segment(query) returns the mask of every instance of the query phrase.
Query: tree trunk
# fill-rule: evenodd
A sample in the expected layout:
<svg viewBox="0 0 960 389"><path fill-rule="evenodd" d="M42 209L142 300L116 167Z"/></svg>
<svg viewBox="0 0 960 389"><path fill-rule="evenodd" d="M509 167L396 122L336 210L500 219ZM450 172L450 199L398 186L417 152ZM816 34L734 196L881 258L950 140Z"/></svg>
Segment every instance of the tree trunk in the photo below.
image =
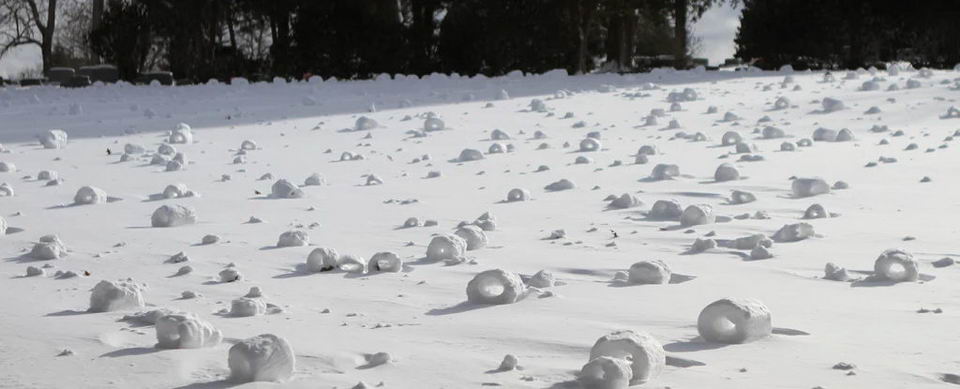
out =
<svg viewBox="0 0 960 389"><path fill-rule="evenodd" d="M676 52L675 53L675 67L679 69L684 69L688 67L687 47L688 41L687 31L688 9L688 0L674 0L674 32Z"/></svg>
<svg viewBox="0 0 960 389"><path fill-rule="evenodd" d="M56 25L56 16L57 0L49 0L47 11L47 19L46 28L41 30L42 42L41 51L44 75L53 66L52 61L52 54L54 34Z"/></svg>
<svg viewBox="0 0 960 389"><path fill-rule="evenodd" d="M94 30L98 28L102 20L102 16L104 11L105 5L105 0L92 0L91 28Z"/></svg>

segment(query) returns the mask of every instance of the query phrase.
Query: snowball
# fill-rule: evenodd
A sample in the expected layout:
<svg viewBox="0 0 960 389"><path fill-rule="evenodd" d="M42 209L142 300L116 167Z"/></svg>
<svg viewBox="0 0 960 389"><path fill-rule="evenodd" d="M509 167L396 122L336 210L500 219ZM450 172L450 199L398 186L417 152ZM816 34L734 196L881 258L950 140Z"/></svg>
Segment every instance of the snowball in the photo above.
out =
<svg viewBox="0 0 960 389"><path fill-rule="evenodd" d="M405 228L409 228L420 227L422 224L420 220L416 217L411 217L407 219L406 219L402 226Z"/></svg>
<svg viewBox="0 0 960 389"><path fill-rule="evenodd" d="M49 149L61 149L65 147L68 141L68 136L66 132L62 130L58 129L53 129L55 130L50 130L43 134L39 136L40 141L44 148Z"/></svg>
<svg viewBox="0 0 960 389"><path fill-rule="evenodd" d="M780 150L783 151L787 152L791 152L796 150L796 146L794 143L788 142L783 142L781 145Z"/></svg>
<svg viewBox="0 0 960 389"><path fill-rule="evenodd" d="M474 149L465 149L461 151L457 161L464 162L475 161L484 159L483 153L478 150Z"/></svg>
<svg viewBox="0 0 960 389"><path fill-rule="evenodd" d="M667 264L659 260L652 260L650 261L642 261L634 263L629 269L629 282L636 284L666 284L670 281L672 272Z"/></svg>
<svg viewBox="0 0 960 389"><path fill-rule="evenodd" d="M772 236L773 240L779 242L793 242L805 239L814 236L814 231L812 225L805 223L798 223L792 224L785 225Z"/></svg>
<svg viewBox="0 0 960 389"><path fill-rule="evenodd" d="M738 180L740 178L740 174L737 168L731 164L727 163L723 163L716 169L715 174L715 180L719 182Z"/></svg>
<svg viewBox="0 0 960 389"><path fill-rule="evenodd" d="M295 198L299 198L303 197L304 193L295 185L289 181L285 179L280 179L273 184L271 188L271 196L275 198L282 198L286 199Z"/></svg>
<svg viewBox="0 0 960 389"><path fill-rule="evenodd" d="M551 191L558 191L567 190L575 188L575 184L571 181L566 179L562 179L552 183L546 186L544 190Z"/></svg>
<svg viewBox="0 0 960 389"><path fill-rule="evenodd" d="M709 342L726 343L730 344L747 343L767 336L772 333L771 315L769 309L759 301L751 299L721 299L710 304L702 310L698 318L698 332L703 339Z"/></svg>
<svg viewBox="0 0 960 389"><path fill-rule="evenodd" d="M195 224L197 221L196 211L191 207L179 205L163 205L155 210L151 218L151 223L152 227L172 227L190 224Z"/></svg>
<svg viewBox="0 0 960 389"><path fill-rule="evenodd" d="M590 360L605 356L617 358L628 357L632 372L632 377L629 385L639 385L655 378L662 372L666 364L666 356L662 344L649 334L643 332L628 330L620 330L604 336L598 339L592 348L590 354Z"/></svg>
<svg viewBox="0 0 960 389"><path fill-rule="evenodd" d="M43 170L39 172L37 176L37 180L45 180L43 181L55 180L59 178L59 174L55 171L49 170Z"/></svg>
<svg viewBox="0 0 960 389"><path fill-rule="evenodd" d="M201 241L201 244L205 245L214 244L220 241L220 237L216 235L210 234L208 234L203 237Z"/></svg>
<svg viewBox="0 0 960 389"><path fill-rule="evenodd" d="M600 151L601 147L602 147L600 141L597 139L588 137L584 139L580 142L580 152L587 152Z"/></svg>
<svg viewBox="0 0 960 389"><path fill-rule="evenodd" d="M0 197L9 197L14 196L15 192L11 185L7 183L4 183L0 184Z"/></svg>
<svg viewBox="0 0 960 389"><path fill-rule="evenodd" d="M831 192L830 191L830 186L821 178L798 178L793 181L791 186L793 194L797 197L808 197Z"/></svg>
<svg viewBox="0 0 960 389"><path fill-rule="evenodd" d="M633 375L630 361L616 357L602 356L593 359L582 367L579 380L584 389L627 389L630 385Z"/></svg>
<svg viewBox="0 0 960 389"><path fill-rule="evenodd" d="M230 315L236 317L248 317L266 314L266 304L261 300L257 298L240 297L231 301Z"/></svg>
<svg viewBox="0 0 960 389"><path fill-rule="evenodd" d="M62 258L67 255L67 250L62 242L57 235L45 235L40 238L37 243L35 243L30 252L30 257L41 260L50 260Z"/></svg>
<svg viewBox="0 0 960 389"><path fill-rule="evenodd" d="M28 266L26 272L26 276L29 277L45 276L46 273L44 269L40 267L32 266Z"/></svg>
<svg viewBox="0 0 960 389"><path fill-rule="evenodd" d="M477 304L510 304L519 300L523 295L525 289L522 280L517 274L504 271L500 269L495 269L482 272L478 274L468 283L466 291L469 302Z"/></svg>
<svg viewBox="0 0 960 389"><path fill-rule="evenodd" d="M240 150L250 151L258 149L258 147L255 141L249 140L243 140L240 146Z"/></svg>
<svg viewBox="0 0 960 389"><path fill-rule="evenodd" d="M788 98L784 97L780 97L775 101L774 106L777 109L785 109L789 107L790 105L790 101Z"/></svg>
<svg viewBox="0 0 960 389"><path fill-rule="evenodd" d="M654 203L648 215L652 218L664 220L676 220L682 215L683 211L680 204L677 200L669 199L671 200L659 200Z"/></svg>
<svg viewBox="0 0 960 389"><path fill-rule="evenodd" d="M329 271L338 268L339 262L339 256L336 250L332 248L316 248L308 256L306 263L307 269L312 272L320 272Z"/></svg>
<svg viewBox="0 0 960 389"><path fill-rule="evenodd" d="M208 322L192 314L171 314L160 317L156 322L156 335L158 342L157 347L162 348L194 348L213 347L220 343L223 337L221 331L215 328Z"/></svg>
<svg viewBox="0 0 960 389"><path fill-rule="evenodd" d="M686 227L707 224L711 224L715 222L715 216L713 212L713 208L709 205L705 204L689 205L683 212L680 218L681 225Z"/></svg>
<svg viewBox="0 0 960 389"><path fill-rule="evenodd" d="M423 126L423 130L428 132L435 131L440 131L445 129L445 123L441 119L433 117L425 119Z"/></svg>
<svg viewBox="0 0 960 389"><path fill-rule="evenodd" d="M291 230L282 233L278 239L277 247L286 247L305 246L309 245L309 235L305 231L299 230Z"/></svg>
<svg viewBox="0 0 960 389"><path fill-rule="evenodd" d="M133 144L129 143L124 146L124 153L129 154L141 154L145 152L147 150L142 146L137 144Z"/></svg>
<svg viewBox="0 0 960 389"><path fill-rule="evenodd" d="M674 164L657 164L653 169L650 177L655 180L667 180L680 175L679 166Z"/></svg>
<svg viewBox="0 0 960 389"><path fill-rule="evenodd" d="M98 283L93 289L90 298L89 312L104 312L136 308L141 308L145 306L142 290L142 286L133 282L119 281L114 282L103 280Z"/></svg>
<svg viewBox="0 0 960 389"><path fill-rule="evenodd" d="M403 262L396 253L390 252L380 252L373 255L370 260L368 266L368 270L371 272L399 272L403 270Z"/></svg>
<svg viewBox="0 0 960 389"><path fill-rule="evenodd" d="M506 148L503 144L499 143L492 143L488 149L488 153L491 154L495 154L504 153Z"/></svg>
<svg viewBox="0 0 960 389"><path fill-rule="evenodd" d="M482 248L486 246L488 242L488 238L483 230L477 226L473 225L467 225L460 228L454 233L466 242L466 250L473 250Z"/></svg>
<svg viewBox="0 0 960 389"><path fill-rule="evenodd" d="M232 267L228 267L218 273L219 278L221 282L226 283L238 281L242 278L242 274L236 268Z"/></svg>
<svg viewBox="0 0 960 389"><path fill-rule="evenodd" d="M17 170L15 164L11 162L0 161L0 172L14 172Z"/></svg>
<svg viewBox="0 0 960 389"><path fill-rule="evenodd" d="M897 282L914 282L918 280L919 276L919 265L912 255L906 251L901 249L888 249L881 254L875 262L874 267L875 276L879 279Z"/></svg>
<svg viewBox="0 0 960 389"><path fill-rule="evenodd" d="M839 134L837 130L829 129L821 127L814 131L812 137L814 141L823 141L832 142L837 141L838 134Z"/></svg>
<svg viewBox="0 0 960 389"><path fill-rule="evenodd" d="M518 366L518 362L519 362L517 357L511 354L507 354L503 359L498 369L500 371L506 371L515 370Z"/></svg>
<svg viewBox="0 0 960 389"><path fill-rule="evenodd" d="M101 204L107 202L107 195L105 191L99 188L91 186L84 186L77 191L74 198L74 203L79 205L88 204Z"/></svg>
<svg viewBox="0 0 960 389"><path fill-rule="evenodd" d="M526 201L530 199L530 192L527 190L519 188L514 188L509 191L507 195L507 200L505 201L511 202L522 201Z"/></svg>
<svg viewBox="0 0 960 389"><path fill-rule="evenodd" d="M640 147L637 153L637 155L656 155L657 151L656 146L650 145L645 145Z"/></svg>
<svg viewBox="0 0 960 389"><path fill-rule="evenodd" d="M237 382L271 381L281 382L290 378L293 374L295 367L295 355L289 343L284 339L272 334L263 334L251 338L245 339L232 346L229 351L228 364L230 368L230 380Z"/></svg>

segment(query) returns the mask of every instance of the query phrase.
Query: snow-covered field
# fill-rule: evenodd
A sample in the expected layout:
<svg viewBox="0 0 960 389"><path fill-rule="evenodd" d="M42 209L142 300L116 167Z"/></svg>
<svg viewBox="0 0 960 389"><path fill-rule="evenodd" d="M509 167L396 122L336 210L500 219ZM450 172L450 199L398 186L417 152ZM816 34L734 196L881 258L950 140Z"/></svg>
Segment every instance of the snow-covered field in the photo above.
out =
<svg viewBox="0 0 960 389"><path fill-rule="evenodd" d="M383 387L388 388L622 388L628 380L653 388L919 388L948 386L960 373L960 267L941 259L959 256L960 160L953 137L960 124L954 72L902 69L898 72L808 73L659 72L628 76L617 75L407 79L367 81L165 87L99 86L76 90L48 88L0 89L0 184L0 214L8 226L0 249L0 387L229 388L246 378L279 379L284 387L321 388ZM619 330L636 331L634 338L591 349L601 337ZM494 268L506 271L476 282L468 302L468 285L477 274ZM592 368L608 368L607 386L589 379ZM545 186L567 179L574 188L549 192ZM161 308L190 315L134 315ZM47 133L62 128L70 138L64 145ZM516 357L516 368L499 368L508 353ZM329 264L344 268L314 273ZM479 304L484 298L509 304Z"/></svg>

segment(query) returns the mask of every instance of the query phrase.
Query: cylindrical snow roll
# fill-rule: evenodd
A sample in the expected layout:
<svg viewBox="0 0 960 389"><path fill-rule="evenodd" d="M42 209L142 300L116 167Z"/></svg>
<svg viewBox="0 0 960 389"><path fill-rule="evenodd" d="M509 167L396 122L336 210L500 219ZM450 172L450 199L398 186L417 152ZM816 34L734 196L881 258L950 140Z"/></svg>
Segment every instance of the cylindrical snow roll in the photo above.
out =
<svg viewBox="0 0 960 389"><path fill-rule="evenodd" d="M629 282L636 284L664 284L669 283L672 273L668 265L660 260L652 260L650 261L643 261L635 263L629 268Z"/></svg>
<svg viewBox="0 0 960 389"><path fill-rule="evenodd" d="M230 380L237 382L272 381L277 382L287 380L292 376L295 368L295 355L289 343L284 339L272 334L263 334L252 338L245 339L231 347L229 351L228 362L230 369Z"/></svg>
<svg viewBox="0 0 960 389"><path fill-rule="evenodd" d="M482 248L486 246L488 242L488 239L483 229L475 225L465 225L465 226L458 228L455 234L464 240L467 243L466 250L474 250Z"/></svg>
<svg viewBox="0 0 960 389"><path fill-rule="evenodd" d="M222 335L221 331L215 328L209 323L192 314L170 314L160 317L156 322L156 334L158 342L157 347L162 348L194 348L211 347L219 344L222 339Z"/></svg>
<svg viewBox="0 0 960 389"><path fill-rule="evenodd" d="M580 143L580 152L589 152L598 151L601 149L601 145L600 140L590 137L583 139Z"/></svg>
<svg viewBox="0 0 960 389"><path fill-rule="evenodd" d="M628 388L633 377L631 366L631 362L625 359L606 356L602 356L593 359L582 367L579 380L584 389L624 389Z"/></svg>
<svg viewBox="0 0 960 389"><path fill-rule="evenodd" d="M918 262L911 254L901 249L888 249L881 254L875 262L874 269L875 275L882 279L897 282L914 282L918 280L919 276Z"/></svg>
<svg viewBox="0 0 960 389"><path fill-rule="evenodd" d="M434 236L428 246L426 254L427 259L431 261L439 261L449 259L458 259L463 257L467 247L467 242L462 238L456 235L448 234Z"/></svg>
<svg viewBox="0 0 960 389"><path fill-rule="evenodd" d="M469 302L477 304L510 304L519 300L523 295L525 288L523 283L519 275L499 269L494 269L482 272L476 275L467 285L466 291Z"/></svg>
<svg viewBox="0 0 960 389"><path fill-rule="evenodd" d="M590 361L603 356L618 358L625 358L629 357L632 371L632 378L629 385L638 385L646 382L658 376L663 370L666 364L666 356L662 344L648 333L629 330L621 330L606 335L598 339L592 348L590 354Z"/></svg>
<svg viewBox="0 0 960 389"><path fill-rule="evenodd" d="M332 248L315 248L308 256L306 264L308 270L312 272L321 272L330 271L338 268L339 262L339 256L336 250Z"/></svg>
<svg viewBox="0 0 960 389"><path fill-rule="evenodd" d="M716 300L702 310L698 319L698 332L703 339L710 342L733 344L747 343L770 335L772 331L771 314L768 308L761 302L751 299L728 299Z"/></svg>
<svg viewBox="0 0 960 389"><path fill-rule="evenodd" d="M107 202L107 193L102 189L91 186L84 186L77 191L74 200L75 204L81 205L86 204L101 204Z"/></svg>
<svg viewBox="0 0 960 389"><path fill-rule="evenodd" d="M403 268L403 262L396 253L390 252L380 252L373 255L370 260L368 266L368 270L371 272L400 272Z"/></svg>
<svg viewBox="0 0 960 389"><path fill-rule="evenodd" d="M518 188L514 188L508 192L507 197L507 201L510 202L522 201L526 201L530 199L530 192L527 190Z"/></svg>
<svg viewBox="0 0 960 389"><path fill-rule="evenodd" d="M680 218L681 225L686 226L691 226L707 224L711 224L715 222L715 216L713 212L713 208L709 205L703 204L689 205L683 212Z"/></svg>

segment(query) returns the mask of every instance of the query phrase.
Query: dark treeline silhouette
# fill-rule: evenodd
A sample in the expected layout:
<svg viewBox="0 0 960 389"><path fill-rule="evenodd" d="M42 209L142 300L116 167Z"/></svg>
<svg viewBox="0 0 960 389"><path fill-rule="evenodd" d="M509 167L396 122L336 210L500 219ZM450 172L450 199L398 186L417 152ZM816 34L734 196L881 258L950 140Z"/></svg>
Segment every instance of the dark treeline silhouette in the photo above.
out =
<svg viewBox="0 0 960 389"><path fill-rule="evenodd" d="M738 58L755 59L754 65L766 69L774 69L789 63L796 69L829 69L879 66L888 61L909 61L915 65L941 68L952 67L960 61L960 1L951 0L904 1L900 0L745 0L741 23L736 39Z"/></svg>
<svg viewBox="0 0 960 389"><path fill-rule="evenodd" d="M193 82L241 76L257 79L274 77L299 78L309 74L344 79L369 78L383 73L424 75L436 72L445 73L501 75L514 70L537 73L560 68L574 74L598 70L627 72L668 65L684 68L692 66L689 26L710 7L731 4L729 0L232 0L108 0L89 38L90 49L101 61L117 65L121 78L131 80L149 70L171 71L177 79Z"/></svg>

